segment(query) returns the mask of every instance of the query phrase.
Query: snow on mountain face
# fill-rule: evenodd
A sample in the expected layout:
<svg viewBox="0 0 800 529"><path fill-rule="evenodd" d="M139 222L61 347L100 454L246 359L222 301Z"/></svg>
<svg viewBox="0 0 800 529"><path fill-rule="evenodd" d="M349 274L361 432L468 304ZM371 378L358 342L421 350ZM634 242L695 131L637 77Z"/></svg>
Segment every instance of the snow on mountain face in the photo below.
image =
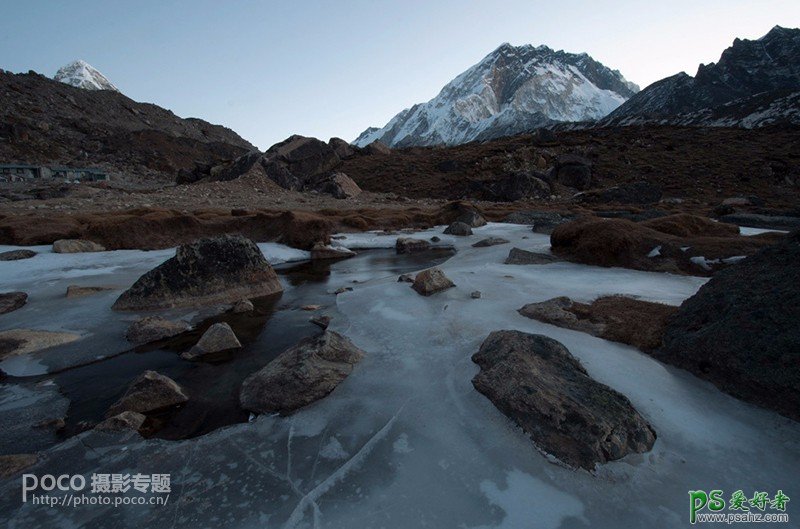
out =
<svg viewBox="0 0 800 529"><path fill-rule="evenodd" d="M53 79L79 88L90 90L108 90L119 91L104 75L83 60L77 60L59 69Z"/></svg>
<svg viewBox="0 0 800 529"><path fill-rule="evenodd" d="M416 105L399 113L382 128L368 128L353 143L358 146L365 146L377 140L394 147L443 144L451 145L520 133L552 122L594 120L604 117L638 91L638 86L625 80L619 72L608 68L587 55L555 51L545 46L514 46L503 44L481 61L448 83L435 98L425 103Z"/></svg>
<svg viewBox="0 0 800 529"><path fill-rule="evenodd" d="M742 117L742 125L780 120L787 116L794 116L798 113L785 106L796 99L784 99L785 91L800 91L800 29L792 29L776 26L759 40L746 40L736 39L722 54L718 62L700 66L695 77L682 73L661 80L647 87L626 102L603 120L602 124L622 125L657 122L706 124L709 119L714 122L734 123L736 116ZM763 94L775 92L774 96L782 99L757 110L758 115L746 120L740 112L753 107L756 103L763 106L767 98ZM712 114L726 115L724 118L711 118ZM770 117L762 112L775 112ZM750 102L746 102L750 98L757 98Z"/></svg>

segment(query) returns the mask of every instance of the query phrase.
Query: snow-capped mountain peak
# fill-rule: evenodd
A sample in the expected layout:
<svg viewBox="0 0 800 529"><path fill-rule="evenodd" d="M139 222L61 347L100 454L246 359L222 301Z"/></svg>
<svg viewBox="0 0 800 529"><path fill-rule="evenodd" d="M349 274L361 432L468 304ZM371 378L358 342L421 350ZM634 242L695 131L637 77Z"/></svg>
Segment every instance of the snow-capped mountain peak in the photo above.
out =
<svg viewBox="0 0 800 529"><path fill-rule="evenodd" d="M379 140L393 147L444 144L450 145L514 134L557 121L582 121L603 118L639 90L637 86L625 80L619 72L608 68L584 53L575 54L554 50L544 45L535 47L531 45L514 46L504 42L479 62L448 83L434 99L402 111L380 129L371 128L364 131L353 143L360 146Z"/></svg>
<svg viewBox="0 0 800 529"><path fill-rule="evenodd" d="M59 69L54 77L55 80L80 88L91 90L111 90L119 92L119 90L100 72L83 60L77 60Z"/></svg>

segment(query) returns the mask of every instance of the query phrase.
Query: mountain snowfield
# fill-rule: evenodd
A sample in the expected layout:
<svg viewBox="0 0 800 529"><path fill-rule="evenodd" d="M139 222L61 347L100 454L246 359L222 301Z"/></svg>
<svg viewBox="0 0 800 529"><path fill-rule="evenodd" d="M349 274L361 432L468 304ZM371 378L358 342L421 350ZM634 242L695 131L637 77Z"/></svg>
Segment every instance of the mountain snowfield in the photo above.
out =
<svg viewBox="0 0 800 529"><path fill-rule="evenodd" d="M638 86L627 81L618 71L609 69L586 54L573 54L543 46L515 46L505 43L446 85L434 99L402 111L382 128L368 128L353 143L358 146L365 146L377 140L393 147L442 144L451 145L515 134L554 122L595 120L606 116L639 91Z"/></svg>
<svg viewBox="0 0 800 529"><path fill-rule="evenodd" d="M79 88L90 90L111 90L119 92L118 88L106 78L103 74L83 60L77 60L59 69L53 79Z"/></svg>

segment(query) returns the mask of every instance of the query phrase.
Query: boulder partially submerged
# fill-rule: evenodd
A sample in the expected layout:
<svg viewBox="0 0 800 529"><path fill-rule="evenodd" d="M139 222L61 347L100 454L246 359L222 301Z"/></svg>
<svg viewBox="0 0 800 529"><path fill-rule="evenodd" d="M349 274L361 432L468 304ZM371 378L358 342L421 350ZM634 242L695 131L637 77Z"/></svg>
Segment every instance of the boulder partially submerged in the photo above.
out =
<svg viewBox="0 0 800 529"><path fill-rule="evenodd" d="M241 236L225 235L220 237L201 239L191 244L179 246L175 256L142 276L126 291L119 297L111 308L115 310L149 310L215 304L231 304L243 298L255 298L282 292L283 288L276 274L254 242Z"/></svg>
<svg viewBox="0 0 800 529"><path fill-rule="evenodd" d="M344 336L332 331L326 331L319 336L307 338L280 355L260 370L250 375L243 383L240 392L240 403L243 408L258 413L278 413L285 415L322 398L329 394L352 372L354 365L362 359L365 353Z"/></svg>
<svg viewBox="0 0 800 529"><path fill-rule="evenodd" d="M241 348L241 344L229 324L224 322L220 322L212 325L206 330L198 342L188 351L183 353L181 357L188 360L193 360L201 358L205 356L235 349Z"/></svg>
<svg viewBox="0 0 800 529"><path fill-rule="evenodd" d="M401 254L414 253L429 250L431 247L431 243L425 240L406 237L399 237L396 241L395 248L397 254Z"/></svg>
<svg viewBox="0 0 800 529"><path fill-rule="evenodd" d="M0 314L8 313L17 310L26 304L28 296L26 292L17 291L15 292L9 292L0 294Z"/></svg>
<svg viewBox="0 0 800 529"><path fill-rule="evenodd" d="M182 388L172 379L149 369L143 373L132 382L123 396L106 411L106 418L113 417L127 411L137 412L143 414L160 411L178 406L188 401L188 397Z"/></svg>
<svg viewBox="0 0 800 529"><path fill-rule="evenodd" d="M800 299L800 232L794 232L782 242L719 272L682 304L666 328L662 348L655 352L656 358L688 370L738 398L769 408L795 420L800 420Z"/></svg>
<svg viewBox="0 0 800 529"><path fill-rule="evenodd" d="M423 271L417 274L412 285L412 287L415 291L424 296L428 296L448 289L456 285L438 268L432 268Z"/></svg>
<svg viewBox="0 0 800 529"><path fill-rule="evenodd" d="M17 250L12 250L0 253L0 261L11 261L27 259L34 257L38 253L32 250L24 249L19 249Z"/></svg>
<svg viewBox="0 0 800 529"><path fill-rule="evenodd" d="M648 452L652 447L656 438L654 430L623 395L589 377L585 369L562 344L546 336L513 331L495 331L488 336L472 359L482 369L472 380L475 388L484 395L502 412L516 423L531 437L538 447L570 466L593 470L597 464L619 459L629 454Z"/></svg>

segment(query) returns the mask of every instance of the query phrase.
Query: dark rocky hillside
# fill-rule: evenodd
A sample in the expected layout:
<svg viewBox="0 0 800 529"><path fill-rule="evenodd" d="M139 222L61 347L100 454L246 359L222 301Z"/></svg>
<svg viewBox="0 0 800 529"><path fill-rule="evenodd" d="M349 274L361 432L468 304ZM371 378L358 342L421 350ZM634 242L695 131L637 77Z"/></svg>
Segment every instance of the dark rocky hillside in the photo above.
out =
<svg viewBox="0 0 800 529"><path fill-rule="evenodd" d="M106 90L94 91L80 89L47 78L34 72L19 74L0 71L0 92L3 102L0 106L0 163L21 163L102 167L112 175L130 182L158 180L171 183L180 172L194 169L198 165L209 165L234 158L256 148L230 129L193 118L184 119L156 105L136 102L120 93Z"/></svg>

